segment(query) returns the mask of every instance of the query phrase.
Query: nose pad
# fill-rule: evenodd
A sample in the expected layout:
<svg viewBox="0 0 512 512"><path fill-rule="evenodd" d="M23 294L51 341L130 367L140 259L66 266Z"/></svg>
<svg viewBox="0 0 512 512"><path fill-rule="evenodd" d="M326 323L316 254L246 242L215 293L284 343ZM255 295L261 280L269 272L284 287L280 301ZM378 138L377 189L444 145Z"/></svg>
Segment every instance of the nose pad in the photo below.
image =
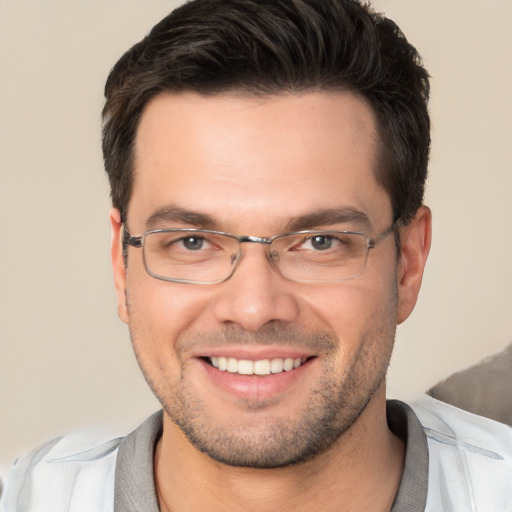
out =
<svg viewBox="0 0 512 512"><path fill-rule="evenodd" d="M227 281L232 279L232 277L235 273L243 257L243 252L244 251L240 250L237 252L235 252L230 255L229 260L229 261L231 268L230 272L227 278L225 278L223 282Z"/></svg>
<svg viewBox="0 0 512 512"><path fill-rule="evenodd" d="M256 331L269 322L274 321L293 322L299 314L299 306L296 298L293 293L293 284L281 277L276 265L276 256L267 251L265 247L253 247L233 256L234 268L231 277L219 286L219 290L214 302L214 312L218 322L236 324L248 331Z"/></svg>
<svg viewBox="0 0 512 512"><path fill-rule="evenodd" d="M232 268L228 278L225 280L231 279L234 273L236 272L239 265L243 258L244 254L243 250L241 248L239 251L232 253L229 259L230 264ZM275 250L267 250L266 255L268 263L273 270L278 274L282 275L278 266L280 258L279 252Z"/></svg>
<svg viewBox="0 0 512 512"><path fill-rule="evenodd" d="M271 265L276 269L279 262L280 257L279 253L275 250L268 250L267 257L268 260Z"/></svg>

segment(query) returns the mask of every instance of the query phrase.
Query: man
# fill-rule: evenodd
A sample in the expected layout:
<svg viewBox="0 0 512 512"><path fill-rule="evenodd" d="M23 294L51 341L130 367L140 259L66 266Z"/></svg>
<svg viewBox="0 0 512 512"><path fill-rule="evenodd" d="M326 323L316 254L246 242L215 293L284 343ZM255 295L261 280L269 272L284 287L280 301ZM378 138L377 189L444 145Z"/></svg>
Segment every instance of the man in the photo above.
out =
<svg viewBox="0 0 512 512"><path fill-rule="evenodd" d="M510 510L512 497L507 484L512 476L511 429L426 398L411 407L399 402L385 403L385 379L396 328L414 309L430 244L431 213L422 203L429 151L428 77L416 52L392 21L351 0L213 0L189 3L166 18L117 62L107 82L102 146L112 191L112 257L120 318L128 324L138 363L163 409L126 438L102 441L74 435L54 441L14 465L1 510L194 511L198 510L335 511Z"/></svg>

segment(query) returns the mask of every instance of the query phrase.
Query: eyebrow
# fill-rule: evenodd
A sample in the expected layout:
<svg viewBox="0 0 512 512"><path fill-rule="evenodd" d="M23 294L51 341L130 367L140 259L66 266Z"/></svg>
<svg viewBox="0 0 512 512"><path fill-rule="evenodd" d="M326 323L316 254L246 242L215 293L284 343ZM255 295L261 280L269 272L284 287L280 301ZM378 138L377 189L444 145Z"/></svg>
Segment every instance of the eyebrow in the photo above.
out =
<svg viewBox="0 0 512 512"><path fill-rule="evenodd" d="M157 209L146 221L146 230L150 230L156 228L160 222L177 222L193 226L198 228L214 230L217 225L217 223L213 217L207 214L193 211L171 205Z"/></svg>
<svg viewBox="0 0 512 512"><path fill-rule="evenodd" d="M341 224L350 223L353 227L350 228L365 231L371 231L372 225L368 216L363 212L351 207L341 207L339 208L318 210L318 211L292 218L286 225L287 231L299 231L315 229L321 226L331 226L337 224Z"/></svg>
<svg viewBox="0 0 512 512"><path fill-rule="evenodd" d="M321 226L332 226L338 224L344 224L351 223L351 229L366 231L371 230L372 225L367 215L363 212L351 207L339 207L341 208L324 209L302 215L291 219L285 225L285 232L291 232L315 229ZM148 231L160 227L162 222L175 223L181 223L203 229L218 230L218 223L213 216L203 213L185 209L174 205L170 205L157 209L146 221L145 226Z"/></svg>

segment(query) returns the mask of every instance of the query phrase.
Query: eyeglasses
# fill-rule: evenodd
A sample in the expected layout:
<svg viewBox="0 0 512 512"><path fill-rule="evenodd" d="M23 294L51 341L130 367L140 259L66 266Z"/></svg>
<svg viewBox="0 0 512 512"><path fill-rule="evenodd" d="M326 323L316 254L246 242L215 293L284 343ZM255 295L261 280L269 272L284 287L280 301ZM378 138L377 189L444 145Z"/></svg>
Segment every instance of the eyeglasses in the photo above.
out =
<svg viewBox="0 0 512 512"><path fill-rule="evenodd" d="M124 230L123 246L142 248L144 266L149 275L160 280L178 283L193 284L217 284L228 280L234 273L243 256L242 243L262 244L267 246L266 256L269 262L284 278L292 281L308 283L339 282L356 278L362 274L365 268L369 251L393 232L399 221L372 239L361 233L346 231L302 231L277 235L270 238L264 238L253 236L237 236L219 231L195 229L162 229L149 231L140 236L133 236Z"/></svg>

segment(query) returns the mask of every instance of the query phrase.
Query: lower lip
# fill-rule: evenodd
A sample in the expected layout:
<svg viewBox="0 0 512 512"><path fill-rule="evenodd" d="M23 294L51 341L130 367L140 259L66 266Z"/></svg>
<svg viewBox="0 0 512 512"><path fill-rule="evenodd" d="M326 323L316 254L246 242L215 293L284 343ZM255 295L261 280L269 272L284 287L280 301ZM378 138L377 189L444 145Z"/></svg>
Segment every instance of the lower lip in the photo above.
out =
<svg viewBox="0 0 512 512"><path fill-rule="evenodd" d="M304 373L312 366L315 358L308 360L299 367L293 370L262 376L252 375L248 376L219 370L202 359L198 359L214 386L234 397L257 400L262 400L274 398L291 390L298 378L304 378Z"/></svg>

